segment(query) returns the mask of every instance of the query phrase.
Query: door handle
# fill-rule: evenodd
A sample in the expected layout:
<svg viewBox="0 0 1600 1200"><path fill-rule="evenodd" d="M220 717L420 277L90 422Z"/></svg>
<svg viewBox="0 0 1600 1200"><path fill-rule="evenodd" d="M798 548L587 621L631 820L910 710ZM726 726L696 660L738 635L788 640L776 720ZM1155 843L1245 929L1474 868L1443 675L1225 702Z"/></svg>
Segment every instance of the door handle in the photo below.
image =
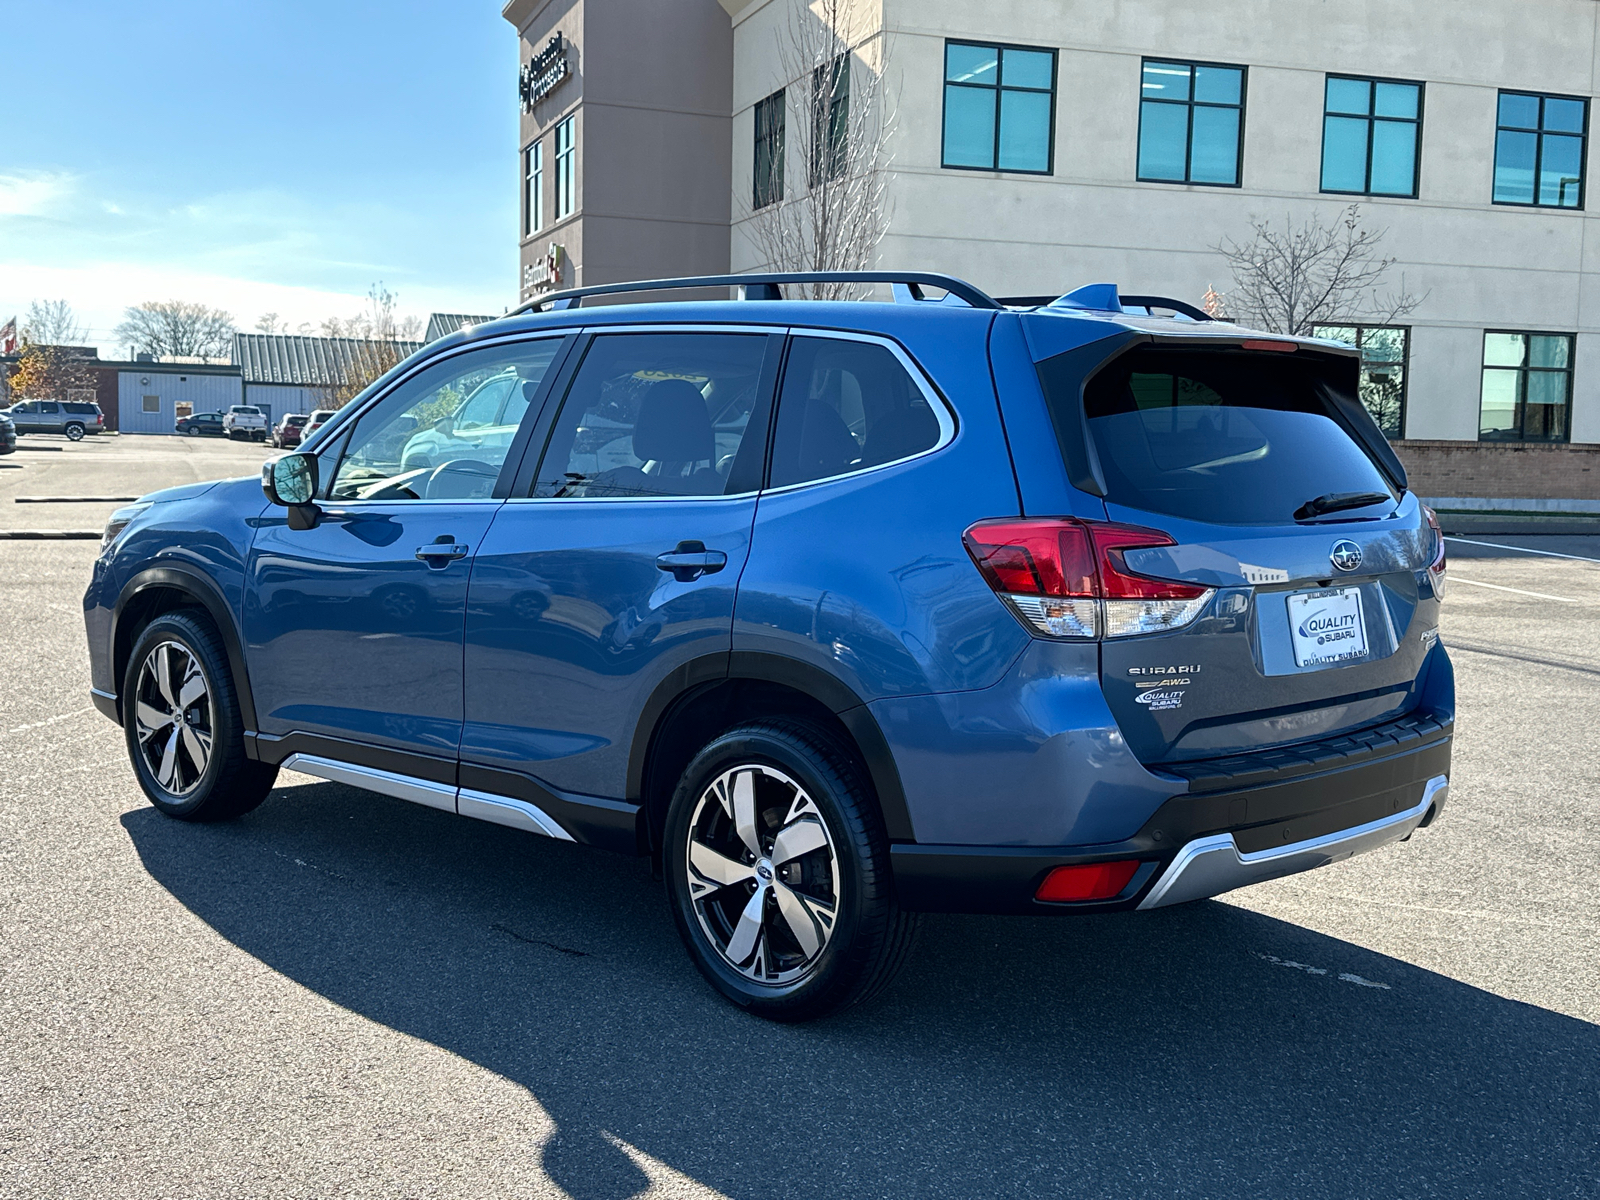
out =
<svg viewBox="0 0 1600 1200"><path fill-rule="evenodd" d="M689 582L703 575L719 572L726 566L727 556L724 552L706 549L703 543L698 541L681 541L673 551L660 554L656 560L658 569L671 573L678 582Z"/></svg>
<svg viewBox="0 0 1600 1200"><path fill-rule="evenodd" d="M451 542L439 542L419 547L414 554L417 559L429 562L433 566L447 565L448 561L464 557L469 551L467 544ZM433 560L446 560L437 563Z"/></svg>

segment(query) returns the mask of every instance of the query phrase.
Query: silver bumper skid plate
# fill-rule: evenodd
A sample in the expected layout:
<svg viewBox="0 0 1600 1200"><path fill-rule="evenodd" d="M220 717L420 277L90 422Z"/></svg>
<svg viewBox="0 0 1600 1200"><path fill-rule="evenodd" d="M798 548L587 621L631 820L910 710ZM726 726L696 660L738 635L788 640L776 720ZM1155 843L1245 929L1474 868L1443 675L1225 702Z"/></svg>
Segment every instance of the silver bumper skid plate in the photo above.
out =
<svg viewBox="0 0 1600 1200"><path fill-rule="evenodd" d="M1317 868L1407 838L1437 805L1442 806L1448 790L1448 777L1441 775L1428 780L1418 805L1381 819L1305 841L1249 853L1241 853L1231 832L1200 838L1186 844L1137 908L1142 911L1220 895L1233 889Z"/></svg>

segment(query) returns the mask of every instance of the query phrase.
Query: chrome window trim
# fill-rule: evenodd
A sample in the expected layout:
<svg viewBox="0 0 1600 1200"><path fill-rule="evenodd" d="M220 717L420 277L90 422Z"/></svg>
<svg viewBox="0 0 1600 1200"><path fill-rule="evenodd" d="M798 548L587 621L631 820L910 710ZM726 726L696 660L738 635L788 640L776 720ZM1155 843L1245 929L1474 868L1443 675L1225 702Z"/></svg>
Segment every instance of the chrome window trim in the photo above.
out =
<svg viewBox="0 0 1600 1200"><path fill-rule="evenodd" d="M895 339L882 335L797 325L784 326L755 324L652 323L647 325L583 326L580 332L598 337L611 333L660 333L703 332L759 334L853 341L881 346L894 355L929 404L941 429L939 439L931 448L901 458L826 477L778 487L718 496L558 497L510 497L505 503L544 502L645 503L662 500L684 501L733 500L758 495L778 495L891 468L935 454L953 442L959 430L957 416L924 369ZM770 420L775 431L784 379L781 375Z"/></svg>

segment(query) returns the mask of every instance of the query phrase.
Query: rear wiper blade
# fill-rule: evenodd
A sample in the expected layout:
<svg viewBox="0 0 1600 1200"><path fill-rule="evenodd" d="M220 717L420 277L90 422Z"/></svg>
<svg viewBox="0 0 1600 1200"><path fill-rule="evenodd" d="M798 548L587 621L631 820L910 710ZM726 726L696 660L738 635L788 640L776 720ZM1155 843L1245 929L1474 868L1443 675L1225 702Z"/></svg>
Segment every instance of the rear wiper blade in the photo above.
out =
<svg viewBox="0 0 1600 1200"><path fill-rule="evenodd" d="M1293 513L1295 521L1306 521L1329 513L1368 506L1393 500L1389 493L1365 492L1330 493L1308 501Z"/></svg>

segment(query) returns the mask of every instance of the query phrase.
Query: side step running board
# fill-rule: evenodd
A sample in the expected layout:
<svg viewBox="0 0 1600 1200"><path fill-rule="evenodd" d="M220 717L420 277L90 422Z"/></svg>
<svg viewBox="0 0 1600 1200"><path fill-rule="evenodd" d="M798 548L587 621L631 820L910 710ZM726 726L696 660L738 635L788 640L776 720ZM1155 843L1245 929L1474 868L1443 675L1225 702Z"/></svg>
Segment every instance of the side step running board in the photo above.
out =
<svg viewBox="0 0 1600 1200"><path fill-rule="evenodd" d="M540 808L526 801L467 789L313 755L294 753L282 761L281 767L317 777L469 817L521 829L558 840L576 841L562 826Z"/></svg>

